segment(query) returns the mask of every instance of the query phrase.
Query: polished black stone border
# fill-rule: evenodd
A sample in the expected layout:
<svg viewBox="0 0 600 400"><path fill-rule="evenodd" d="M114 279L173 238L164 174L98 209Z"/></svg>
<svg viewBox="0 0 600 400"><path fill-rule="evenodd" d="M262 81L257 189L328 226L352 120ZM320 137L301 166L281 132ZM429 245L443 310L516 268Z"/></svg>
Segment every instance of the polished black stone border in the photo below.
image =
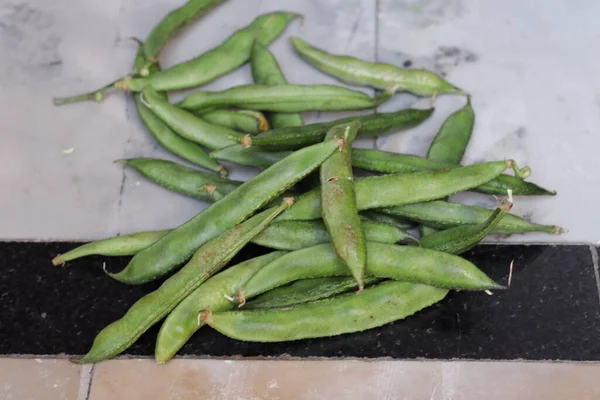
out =
<svg viewBox="0 0 600 400"><path fill-rule="evenodd" d="M297 357L375 357L453 359L600 360L600 305L589 246L484 245L465 255L499 282L506 283L510 261L515 260L512 286L509 291L495 293L491 296L481 293L454 292L441 303L403 321L365 332L329 338L270 344L236 342L224 337L208 328L203 329L181 350L181 355L208 356L245 356L250 357L287 355ZM76 246L70 243L0 242L0 355L15 354L50 355L62 354L77 355L85 353L99 330L122 315L139 297L155 288L159 283L129 287L114 281L103 275L102 264L105 260L110 270L117 270L125 265L128 258L91 257L70 263L67 269L54 267L49 263L52 257ZM132 355L152 355L157 326L124 354ZM265 250L252 246L243 253L248 257L256 255Z"/></svg>

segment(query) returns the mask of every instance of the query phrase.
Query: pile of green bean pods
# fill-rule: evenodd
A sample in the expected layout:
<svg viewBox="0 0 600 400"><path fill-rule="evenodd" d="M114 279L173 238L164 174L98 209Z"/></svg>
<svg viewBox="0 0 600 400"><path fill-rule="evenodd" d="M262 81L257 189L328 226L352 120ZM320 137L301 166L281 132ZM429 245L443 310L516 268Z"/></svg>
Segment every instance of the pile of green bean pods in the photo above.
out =
<svg viewBox="0 0 600 400"><path fill-rule="evenodd" d="M370 329L405 318L443 300L450 290L490 291L507 289L502 283L493 281L473 263L459 256L481 242L488 234L562 233L558 226L540 225L510 213L514 195L551 196L557 193L525 180L531 172L529 167L519 168L514 160L493 160L470 165L461 164L475 125L474 103L467 93L431 71L403 68L330 53L294 36L290 44L299 57L321 71L347 84L379 90L374 96L344 86L289 83L269 46L299 14L281 11L260 15L223 40L221 45L163 71L159 66L160 50L179 31L225 0L191 0L162 19L140 46L130 74L89 93L54 100L57 105L86 100L102 101L107 91L132 91L139 118L155 140L185 163L149 158L120 159L120 164L167 189L210 204L186 223L166 230L139 232L87 243L51 260L57 266L90 255L133 256L122 272L106 272L107 277L132 286L163 278L162 285L133 304L124 316L100 331L81 363L98 362L121 354L153 325L163 321L156 341L155 358L160 364L171 359L204 324L229 337L242 341L273 342L347 334ZM466 104L446 118L425 157L352 147L356 139L397 133L418 126L429 118L435 109L408 108L386 113L376 112L305 125L303 111L374 110L398 91L434 99L440 95L462 96ZM176 104L169 100L168 91L199 87L248 63L252 69L247 84L216 92L197 90ZM467 190L501 197L495 210L451 202L449 196ZM254 167L260 171L246 182L231 180L222 162ZM264 254L230 266L231 261L249 242L264 248Z"/></svg>

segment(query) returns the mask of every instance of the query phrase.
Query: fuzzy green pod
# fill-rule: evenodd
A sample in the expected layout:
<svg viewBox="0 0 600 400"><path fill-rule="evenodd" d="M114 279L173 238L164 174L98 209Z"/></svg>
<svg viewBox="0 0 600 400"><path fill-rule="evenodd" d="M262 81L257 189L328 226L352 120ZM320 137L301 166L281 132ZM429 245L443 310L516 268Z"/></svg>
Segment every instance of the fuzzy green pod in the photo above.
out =
<svg viewBox="0 0 600 400"><path fill-rule="evenodd" d="M81 359L79 363L95 363L116 356L134 343L146 330L166 316L177 305L205 281L221 269L257 234L263 229L280 213L290 205L284 201L280 206L274 207L252 217L227 231L200 247L188 263L179 271L168 279L156 290L144 296L133 305L122 318L105 327L96 337L90 351Z"/></svg>
<svg viewBox="0 0 600 400"><path fill-rule="evenodd" d="M210 185L218 187L220 191L228 193L240 186L243 182L230 180L208 173L166 160L148 158L120 159L126 166L135 170L143 176L153 182L168 189L202 201L212 202L214 199L209 191L201 189Z"/></svg>
<svg viewBox="0 0 600 400"><path fill-rule="evenodd" d="M134 256L125 269L112 277L125 283L138 284L150 281L169 272L188 259L201 246L242 221L314 170L337 149L337 141L328 141L298 151L270 167L237 188L218 201L214 203L155 243Z"/></svg>
<svg viewBox="0 0 600 400"><path fill-rule="evenodd" d="M310 302L327 298L354 290L358 288L356 280L352 277L330 277L326 278L316 278L300 280L289 285L276 288L265 293L252 300L244 305L244 309L259 309L288 307L294 305ZM364 281L365 287L383 281L379 278L367 277Z"/></svg>
<svg viewBox="0 0 600 400"><path fill-rule="evenodd" d="M373 109L389 99L394 93L390 91L383 93L373 98L362 92L335 85L307 85L283 84L274 86L264 85L240 85L218 92L200 91L190 94L181 101L177 106L196 112L204 110L212 110L220 108L238 107L245 109L286 113L293 113L311 111L335 111Z"/></svg>
<svg viewBox="0 0 600 400"><path fill-rule="evenodd" d="M443 198L455 193L476 187L495 178L514 163L510 160L476 164L447 170L430 171L387 175L358 179L354 182L358 209L362 210L416 203ZM313 190L300 197L294 206L280 217L279 220L289 219L296 220L303 220L318 219L322 211L319 191Z"/></svg>
<svg viewBox="0 0 600 400"><path fill-rule="evenodd" d="M333 55L311 45L299 38L293 36L290 40L296 52L305 60L318 69L347 83L357 85L364 85L384 90L394 86L399 91L407 91L420 96L433 96L437 94L464 94L464 92L434 73L426 70L407 69L398 67L390 64L369 62L350 56Z"/></svg>
<svg viewBox="0 0 600 400"><path fill-rule="evenodd" d="M325 138L326 140L335 139L340 141L339 151L331 155L321 166L320 171L322 216L334 248L339 256L347 265L359 286L359 290L362 290L366 265L366 238L358 212L354 187L354 181L351 162L351 145L360 128L360 122L354 122L336 126L330 129Z"/></svg>
<svg viewBox="0 0 600 400"><path fill-rule="evenodd" d="M379 211L410 219L425 225L440 229L446 229L467 224L477 224L484 223L492 215L494 211L480 206L472 206L442 201L433 201L425 203L414 204L383 208ZM520 217L511 214L507 214L490 233L495 234L510 234L530 232L544 232L552 234L557 234L563 232L562 228L554 225L540 225L527 221Z"/></svg>
<svg viewBox="0 0 600 400"><path fill-rule="evenodd" d="M277 61L272 53L263 45L259 42L255 41L252 47L250 62L253 79L254 83L265 85L279 85L288 83ZM268 115L271 126L275 129L279 128L300 126L304 125L302 115L298 113L272 113Z"/></svg>
<svg viewBox="0 0 600 400"><path fill-rule="evenodd" d="M142 95L150 110L172 129L184 138L193 141L211 149L217 149L229 146L235 144L244 138L243 134L224 127L208 123L197 116L185 110L179 108L171 104L163 98L151 87L147 87L142 90Z"/></svg>
<svg viewBox="0 0 600 400"><path fill-rule="evenodd" d="M271 252L271 253L248 260L229 268L210 278L179 303L169 314L163 323L158 334L155 349L155 358L158 363L163 363L171 359L189 339L203 324L198 319L198 313L207 308L213 311L223 311L233 308L235 304L230 297L235 296L240 287L253 275L265 265L286 253L283 252Z"/></svg>
<svg viewBox="0 0 600 400"><path fill-rule="evenodd" d="M235 311L216 313L206 310L201 316L205 323L227 336L238 340L262 342L277 342L329 336L362 331L405 318L443 299L449 291L425 285L389 281L364 290L359 296L353 293L333 297L328 299L277 309Z"/></svg>
<svg viewBox="0 0 600 400"><path fill-rule="evenodd" d="M126 77L115 84L116 90L140 91L147 86L151 86L158 91L167 91L191 88L205 84L238 68L249 60L252 45L255 39L265 46L279 36L290 22L299 15L289 12L274 12L259 16L249 25L234 33L220 45L190 60L183 62L163 71L144 77Z"/></svg>
<svg viewBox="0 0 600 400"><path fill-rule="evenodd" d="M252 135L256 135L271 128L268 120L261 112L250 110L223 110L223 109L196 114L202 119L209 123L231 129L232 130Z"/></svg>

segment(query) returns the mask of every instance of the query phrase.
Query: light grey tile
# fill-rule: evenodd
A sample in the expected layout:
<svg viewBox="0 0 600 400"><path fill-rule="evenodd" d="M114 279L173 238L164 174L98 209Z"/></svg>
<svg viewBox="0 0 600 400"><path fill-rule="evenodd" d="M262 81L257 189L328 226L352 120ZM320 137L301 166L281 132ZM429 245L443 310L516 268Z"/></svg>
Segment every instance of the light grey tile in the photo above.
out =
<svg viewBox="0 0 600 400"><path fill-rule="evenodd" d="M0 119L3 123L3 140L0 150L2 165L0 180L3 195L0 199L0 239L63 239L88 240L139 230L172 227L188 219L204 207L202 203L172 194L113 163L115 159L138 156L172 158L166 152L158 148L139 122L131 103L123 93L111 94L102 104L84 103L55 108L50 100L54 96L69 95L91 90L129 73L137 45L129 37L144 38L154 25L175 5L169 0L109 0L98 2L28 0L22 1L13 0L0 4L0 88ZM236 29L243 27L261 13L281 9L295 11L305 15L304 28L296 20L271 47L291 83L332 83L336 81L316 71L294 55L286 37L298 35L333 52L347 52L368 59L374 59L375 39L375 3L369 0L304 1L248 0L227 2L182 34L165 48L162 60L164 65L169 66L194 56L217 45ZM249 67L244 67L208 85L206 89L216 90L251 81ZM237 168L232 171L232 178L246 179L255 172ZM318 116L309 114L307 121L314 121ZM335 118L338 114L329 114L320 118ZM73 154L63 154L63 150L72 149Z"/></svg>
<svg viewBox="0 0 600 400"><path fill-rule="evenodd" d="M473 104L476 111L476 128L465 158L466 163L509 158L532 168L531 180L559 193L555 198L516 198L514 212L545 224L557 224L568 229L569 234L557 236L542 234L516 235L503 241L554 242L599 241L600 214L596 210L600 200L600 164L597 160L600 122L600 84L596 76L600 66L600 51L595 44L600 36L597 16L600 12L600 5L588 2L570 3L558 0L552 0L539 7L514 0L499 2L482 2L471 0L381 0L378 18L378 60L401 65L409 59L415 68L427 68L446 75L449 80L473 95ZM380 149L424 155L430 142L445 118L464 103L461 99L442 97L436 103L436 112L430 121L409 133L379 140ZM394 100L401 106L407 106L415 99L407 94ZM482 202L475 197L460 195L466 202Z"/></svg>

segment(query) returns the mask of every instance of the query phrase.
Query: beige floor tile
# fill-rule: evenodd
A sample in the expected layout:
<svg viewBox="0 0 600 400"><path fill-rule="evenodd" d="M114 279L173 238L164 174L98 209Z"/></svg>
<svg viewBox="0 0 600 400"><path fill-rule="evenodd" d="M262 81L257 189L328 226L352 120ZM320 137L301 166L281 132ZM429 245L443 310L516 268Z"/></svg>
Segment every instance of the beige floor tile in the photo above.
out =
<svg viewBox="0 0 600 400"><path fill-rule="evenodd" d="M233 361L211 360L175 360L165 365L156 365L152 360L117 360L98 364L93 375L90 400L147 399L243 399L247 400L306 399L316 400L323 399L394 399L427 400L437 398L431 397L440 378L441 363L399 362L319 361Z"/></svg>
<svg viewBox="0 0 600 400"><path fill-rule="evenodd" d="M443 399L460 400L530 400L534 399L547 400L600 400L600 364L568 363L530 363L508 362L457 362L455 363L444 363L442 367L442 385Z"/></svg>
<svg viewBox="0 0 600 400"><path fill-rule="evenodd" d="M22 359L0 358L0 400L77 400L78 394L81 366L72 363L67 360L39 359Z"/></svg>

